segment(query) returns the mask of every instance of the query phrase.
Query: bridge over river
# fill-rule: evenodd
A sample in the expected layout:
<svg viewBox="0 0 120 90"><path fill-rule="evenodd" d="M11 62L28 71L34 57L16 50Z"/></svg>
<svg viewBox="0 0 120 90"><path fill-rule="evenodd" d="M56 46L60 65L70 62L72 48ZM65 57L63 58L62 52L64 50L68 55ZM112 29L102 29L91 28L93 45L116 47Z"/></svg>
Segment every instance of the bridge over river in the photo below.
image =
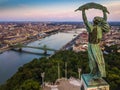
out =
<svg viewBox="0 0 120 90"><path fill-rule="evenodd" d="M51 48L49 48L45 45L41 47L35 46L30 46L24 45L20 43L19 43L17 44L10 45L11 49L21 52L29 53L33 54L44 55L50 55L46 53L48 52L46 51L55 51L53 52L59 51ZM44 51L44 53L39 53L27 51L25 51L21 48L28 48L39 49Z"/></svg>

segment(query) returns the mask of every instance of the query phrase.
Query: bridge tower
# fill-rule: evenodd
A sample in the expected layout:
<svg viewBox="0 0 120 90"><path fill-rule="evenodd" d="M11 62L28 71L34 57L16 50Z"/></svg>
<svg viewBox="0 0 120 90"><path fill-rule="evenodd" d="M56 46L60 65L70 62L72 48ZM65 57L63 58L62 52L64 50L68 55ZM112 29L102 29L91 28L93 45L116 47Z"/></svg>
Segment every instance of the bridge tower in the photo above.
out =
<svg viewBox="0 0 120 90"><path fill-rule="evenodd" d="M22 52L22 48L17 49L21 52Z"/></svg>
<svg viewBox="0 0 120 90"><path fill-rule="evenodd" d="M44 53L42 54L47 54L47 46L45 44L43 47Z"/></svg>
<svg viewBox="0 0 120 90"><path fill-rule="evenodd" d="M18 43L17 46L19 49L18 49L21 53L22 49L22 46L24 46L20 43Z"/></svg>

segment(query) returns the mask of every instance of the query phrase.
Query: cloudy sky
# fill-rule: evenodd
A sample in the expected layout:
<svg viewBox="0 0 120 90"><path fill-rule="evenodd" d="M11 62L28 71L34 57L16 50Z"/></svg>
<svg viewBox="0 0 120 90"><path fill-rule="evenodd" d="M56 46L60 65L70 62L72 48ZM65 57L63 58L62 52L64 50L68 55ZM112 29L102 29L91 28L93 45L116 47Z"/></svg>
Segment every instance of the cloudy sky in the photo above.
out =
<svg viewBox="0 0 120 90"><path fill-rule="evenodd" d="M120 0L0 0L0 21L82 21L81 11L75 12L73 11L76 9L80 6L86 3L91 2L95 2L103 5L107 7L110 13L108 16L108 21L120 21ZM93 9L86 11L89 20L92 20L94 16L102 16L102 11Z"/></svg>

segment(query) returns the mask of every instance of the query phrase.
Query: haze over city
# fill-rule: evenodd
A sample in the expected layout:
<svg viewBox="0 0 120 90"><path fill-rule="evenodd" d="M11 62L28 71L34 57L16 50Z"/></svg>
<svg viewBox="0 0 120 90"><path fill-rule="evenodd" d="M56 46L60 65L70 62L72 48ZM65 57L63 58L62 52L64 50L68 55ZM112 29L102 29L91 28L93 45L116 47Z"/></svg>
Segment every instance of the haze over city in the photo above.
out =
<svg viewBox="0 0 120 90"><path fill-rule="evenodd" d="M92 1L84 0L0 0L0 13L1 11L0 17L0 21L82 21L81 11L75 12L73 11L76 9L80 6L86 3L91 2L95 2L103 5L107 7L110 13L108 16L108 21L119 21L120 17L120 1L118 0L90 0ZM102 16L102 12L99 10L89 10L88 12L87 10L88 19L91 20L92 20L94 16Z"/></svg>

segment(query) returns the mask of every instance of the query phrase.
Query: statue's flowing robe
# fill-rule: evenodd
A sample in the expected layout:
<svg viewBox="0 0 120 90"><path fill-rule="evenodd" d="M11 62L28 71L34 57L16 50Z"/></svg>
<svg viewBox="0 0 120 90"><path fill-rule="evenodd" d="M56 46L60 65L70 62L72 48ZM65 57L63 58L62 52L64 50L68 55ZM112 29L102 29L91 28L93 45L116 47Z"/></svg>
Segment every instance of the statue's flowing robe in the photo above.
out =
<svg viewBox="0 0 120 90"><path fill-rule="evenodd" d="M101 38L102 40L103 27L98 25L94 26L90 24L89 23L90 30L87 30L89 35L88 41L89 41L88 45L88 49L89 63L90 68L91 72L89 73L94 77L92 78L106 77L105 64L102 51L101 52L100 43ZM104 31L105 33L105 29L107 32L108 28L107 29L108 25L107 23L105 27L104 25Z"/></svg>

